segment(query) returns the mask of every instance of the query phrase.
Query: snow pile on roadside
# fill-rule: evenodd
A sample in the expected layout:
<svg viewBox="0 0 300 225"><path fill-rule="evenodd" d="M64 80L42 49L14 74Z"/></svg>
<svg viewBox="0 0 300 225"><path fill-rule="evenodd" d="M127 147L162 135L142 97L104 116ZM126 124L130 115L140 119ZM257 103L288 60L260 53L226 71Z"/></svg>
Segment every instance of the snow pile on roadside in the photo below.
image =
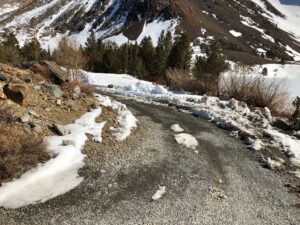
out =
<svg viewBox="0 0 300 225"><path fill-rule="evenodd" d="M96 97L102 106L109 107L118 111L118 116L117 120L120 125L120 127L116 128L110 128L114 131L115 131L113 135L114 135L117 141L123 141L128 137L130 136L132 130L137 127L137 120L133 114L127 109L126 105L116 101L111 101L110 97L104 96L97 94Z"/></svg>
<svg viewBox="0 0 300 225"><path fill-rule="evenodd" d="M195 149L199 144L195 137L189 134L183 133L175 135L175 139L179 145L180 144L186 146L188 148Z"/></svg>
<svg viewBox="0 0 300 225"><path fill-rule="evenodd" d="M283 147L284 152L290 157L291 157L291 162L296 165L300 166L300 141L288 135L281 133L280 132L269 127L269 128L264 130L265 134L266 135L276 141L280 143Z"/></svg>
<svg viewBox="0 0 300 225"><path fill-rule="evenodd" d="M8 208L16 208L40 202L44 202L55 197L63 194L78 186L84 179L78 175L78 170L84 166L84 156L81 151L84 146L87 139L86 133L93 135L96 141L102 141L101 134L104 123L99 124L95 122L96 118L100 116L102 111L102 108L98 108L93 111L85 114L73 124L67 125L64 127L70 134L63 136L59 136L47 137L45 141L47 143L49 152L54 156L54 158L36 168L29 171L16 180L8 183L4 183L0 189L0 206ZM63 146L63 141L69 141L70 145Z"/></svg>
<svg viewBox="0 0 300 225"><path fill-rule="evenodd" d="M182 132L185 130L179 126L181 125L175 124L171 126L171 129L176 132Z"/></svg>

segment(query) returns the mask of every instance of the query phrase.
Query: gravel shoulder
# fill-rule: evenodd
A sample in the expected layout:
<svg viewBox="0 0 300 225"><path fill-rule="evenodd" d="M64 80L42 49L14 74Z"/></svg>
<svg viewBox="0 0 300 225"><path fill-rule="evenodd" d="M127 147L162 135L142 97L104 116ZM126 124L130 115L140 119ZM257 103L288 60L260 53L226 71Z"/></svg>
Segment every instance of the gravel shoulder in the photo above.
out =
<svg viewBox="0 0 300 225"><path fill-rule="evenodd" d="M256 154L249 150L237 139L230 136L228 132L219 129L208 122L163 106L150 105L126 99L121 99L137 117L139 121L139 127L126 141L118 143L106 137L101 145L88 144L86 151L87 156L86 165L79 173L86 178L79 187L64 195L47 202L15 210L0 209L0 224L103 224L235 224L299 224L300 218L299 208L293 207L300 202L296 195L290 194L285 186L287 181L285 176L264 168L259 164ZM186 132L197 138L199 145L196 149L199 153L177 144L174 138L175 132L169 128L175 123L179 124ZM166 194L160 199L156 201L150 200L160 185L166 187Z"/></svg>

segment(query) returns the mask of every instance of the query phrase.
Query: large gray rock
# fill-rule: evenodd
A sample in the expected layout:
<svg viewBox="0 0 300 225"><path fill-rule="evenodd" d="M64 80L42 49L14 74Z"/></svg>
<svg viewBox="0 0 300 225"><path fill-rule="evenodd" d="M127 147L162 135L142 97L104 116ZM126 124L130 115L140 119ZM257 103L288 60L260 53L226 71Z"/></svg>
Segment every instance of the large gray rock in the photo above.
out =
<svg viewBox="0 0 300 225"><path fill-rule="evenodd" d="M272 125L277 128L284 130L290 130L291 128L291 127L290 123L286 120L282 118L277 118L273 124Z"/></svg>
<svg viewBox="0 0 300 225"><path fill-rule="evenodd" d="M70 81L70 77L71 78L67 71L64 70L58 65L54 62L52 61L44 61L44 62L53 76L55 77L57 82L60 83L62 83Z"/></svg>
<svg viewBox="0 0 300 225"><path fill-rule="evenodd" d="M27 113L26 113L19 118L20 122L24 123L28 123L29 122L31 118L29 114Z"/></svg>
<svg viewBox="0 0 300 225"><path fill-rule="evenodd" d="M52 127L53 131L57 133L58 135L63 136L68 135L68 131L64 128L65 127L59 124L55 123L54 123Z"/></svg>
<svg viewBox="0 0 300 225"><path fill-rule="evenodd" d="M298 118L298 120L297 118L293 124L292 129L298 131L300 130L300 118Z"/></svg>
<svg viewBox="0 0 300 225"><path fill-rule="evenodd" d="M59 85L51 84L48 86L48 89L49 93L57 98L61 98L64 94L64 93L61 89Z"/></svg>

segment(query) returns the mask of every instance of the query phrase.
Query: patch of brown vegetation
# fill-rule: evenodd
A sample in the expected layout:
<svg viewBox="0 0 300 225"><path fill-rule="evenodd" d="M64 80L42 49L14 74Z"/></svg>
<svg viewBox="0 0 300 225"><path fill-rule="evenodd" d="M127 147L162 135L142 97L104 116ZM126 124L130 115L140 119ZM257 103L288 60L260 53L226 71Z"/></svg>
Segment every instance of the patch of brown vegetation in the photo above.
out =
<svg viewBox="0 0 300 225"><path fill-rule="evenodd" d="M20 177L24 173L29 170L35 167L39 163L45 162L50 158L43 143L43 138L41 137L25 131L20 127L15 125L4 123L0 123L0 128L1 132L0 139L0 184L11 180Z"/></svg>
<svg viewBox="0 0 300 225"><path fill-rule="evenodd" d="M83 93L87 96L93 96L95 89L95 87L91 85L87 84L85 84L77 80L75 80L62 84L61 86L64 93L64 97L67 98L73 97L72 96L73 92L76 87L79 87L81 91L81 93Z"/></svg>

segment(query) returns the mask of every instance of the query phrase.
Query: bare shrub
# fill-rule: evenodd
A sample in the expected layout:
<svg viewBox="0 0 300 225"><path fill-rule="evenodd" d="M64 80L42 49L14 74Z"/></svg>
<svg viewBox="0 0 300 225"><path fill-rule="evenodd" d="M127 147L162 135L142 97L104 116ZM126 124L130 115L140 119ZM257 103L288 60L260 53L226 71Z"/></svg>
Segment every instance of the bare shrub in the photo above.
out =
<svg viewBox="0 0 300 225"><path fill-rule="evenodd" d="M13 109L7 106L2 103L1 105L0 103L0 122L11 123L15 121L16 121L16 117L15 117Z"/></svg>
<svg viewBox="0 0 300 225"><path fill-rule="evenodd" d="M49 156L45 149L42 138L36 135L24 131L18 127L9 125L5 123L0 123L0 127L1 131L0 140L0 184L7 181L20 177L24 173L29 170L37 166L37 164L47 161L49 158Z"/></svg>
<svg viewBox="0 0 300 225"><path fill-rule="evenodd" d="M60 42L58 47L53 53L53 60L60 65L66 68L69 74L72 75L73 79L78 79L78 70L83 68L86 64L87 63L83 48L77 43L75 39L65 38L64 37Z"/></svg>
<svg viewBox="0 0 300 225"><path fill-rule="evenodd" d="M240 68L229 74L223 75L220 81L219 86L219 93L221 98L225 99L229 99L234 98L238 100L246 103L252 107L267 107L276 115L290 115L291 104L290 97L287 90L285 81L280 79L263 77L262 75L250 75L248 70L244 68Z"/></svg>
<svg viewBox="0 0 300 225"><path fill-rule="evenodd" d="M74 90L76 86L80 87L82 93L86 94L88 96L93 96L95 89L95 87L91 85L83 83L77 80L72 80L74 81L67 82L62 84L61 87L61 88L64 93L64 97L69 98L73 96Z"/></svg>
<svg viewBox="0 0 300 225"><path fill-rule="evenodd" d="M193 76L189 71L180 69L168 69L166 72L165 78L167 86L177 90L182 90L187 91L198 94L203 94L204 90L204 83L197 79L193 77Z"/></svg>

